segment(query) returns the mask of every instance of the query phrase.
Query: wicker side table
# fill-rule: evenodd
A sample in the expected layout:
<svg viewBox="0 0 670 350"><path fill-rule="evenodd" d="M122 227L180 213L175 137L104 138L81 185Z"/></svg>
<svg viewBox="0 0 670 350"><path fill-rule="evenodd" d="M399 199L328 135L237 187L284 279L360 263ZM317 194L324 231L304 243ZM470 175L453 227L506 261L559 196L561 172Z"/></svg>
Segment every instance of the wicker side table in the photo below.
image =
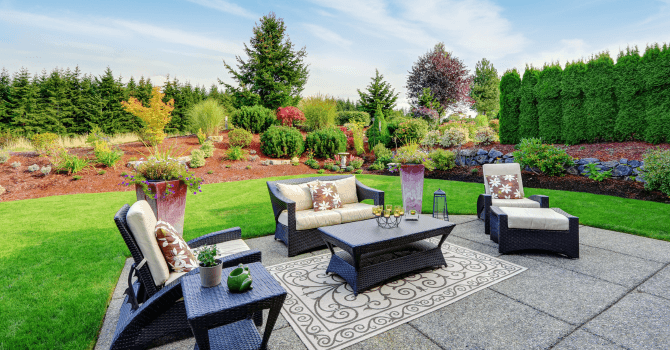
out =
<svg viewBox="0 0 670 350"><path fill-rule="evenodd" d="M248 265L253 279L253 289L244 293L233 293L228 290L226 282L227 276L235 268L227 268L222 271L222 284L211 288L202 288L199 274L185 276L182 281L182 287L187 319L191 327L196 340L196 345L193 349L265 349L287 294L285 290L267 271L261 263L253 263ZM263 337L261 337L251 318L253 314L264 309L270 309Z"/></svg>

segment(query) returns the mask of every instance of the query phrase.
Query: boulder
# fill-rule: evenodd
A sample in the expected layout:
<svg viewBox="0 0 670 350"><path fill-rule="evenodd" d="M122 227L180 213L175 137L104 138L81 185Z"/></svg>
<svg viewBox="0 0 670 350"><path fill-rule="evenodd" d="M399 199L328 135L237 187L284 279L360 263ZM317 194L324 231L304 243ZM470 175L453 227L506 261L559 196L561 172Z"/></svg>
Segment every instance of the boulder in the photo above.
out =
<svg viewBox="0 0 670 350"><path fill-rule="evenodd" d="M635 160L630 160L629 162L628 160L628 165L634 168L640 167L643 164L639 161Z"/></svg>
<svg viewBox="0 0 670 350"><path fill-rule="evenodd" d="M474 159L471 158L469 159L467 164L470 166L477 166L480 164Z"/></svg>
<svg viewBox="0 0 670 350"><path fill-rule="evenodd" d="M476 153L478 155L488 155L488 152L482 149L478 149Z"/></svg>
<svg viewBox="0 0 670 350"><path fill-rule="evenodd" d="M598 163L600 160L596 158L584 158L576 161L575 164L580 165L594 163Z"/></svg>
<svg viewBox="0 0 670 350"><path fill-rule="evenodd" d="M628 159L624 158L621 158L619 161L620 164L628 164Z"/></svg>
<svg viewBox="0 0 670 350"><path fill-rule="evenodd" d="M475 159L478 164L485 164L488 158L489 157L485 154L483 155L478 155Z"/></svg>
<svg viewBox="0 0 670 350"><path fill-rule="evenodd" d="M251 155L258 153L254 150L249 150L249 154L253 154Z"/></svg>
<svg viewBox="0 0 670 350"><path fill-rule="evenodd" d="M502 157L506 159L508 158L512 158L514 157L513 152L510 152L506 154Z"/></svg>
<svg viewBox="0 0 670 350"><path fill-rule="evenodd" d="M632 170L629 166L621 164L615 167L612 173L612 176L617 177L619 177L628 176L632 174Z"/></svg>
<svg viewBox="0 0 670 350"><path fill-rule="evenodd" d="M492 149L488 152L488 156L491 158L498 158L503 156L503 153L494 149Z"/></svg>
<svg viewBox="0 0 670 350"><path fill-rule="evenodd" d="M514 163L514 159L512 158L508 158L503 161L506 163Z"/></svg>
<svg viewBox="0 0 670 350"><path fill-rule="evenodd" d="M617 161L605 161L607 162L603 162L600 164L607 168L606 170L608 170L615 167L619 164Z"/></svg>
<svg viewBox="0 0 670 350"><path fill-rule="evenodd" d="M460 151L460 155L466 157L472 157L476 155L478 153L473 149L465 149Z"/></svg>
<svg viewBox="0 0 670 350"><path fill-rule="evenodd" d="M567 173L573 175L579 175L580 171L574 166L570 166L572 167L568 167L566 170Z"/></svg>
<svg viewBox="0 0 670 350"><path fill-rule="evenodd" d="M500 159L498 158L488 158L487 163L492 164L492 163L496 163L498 159L499 161Z"/></svg>

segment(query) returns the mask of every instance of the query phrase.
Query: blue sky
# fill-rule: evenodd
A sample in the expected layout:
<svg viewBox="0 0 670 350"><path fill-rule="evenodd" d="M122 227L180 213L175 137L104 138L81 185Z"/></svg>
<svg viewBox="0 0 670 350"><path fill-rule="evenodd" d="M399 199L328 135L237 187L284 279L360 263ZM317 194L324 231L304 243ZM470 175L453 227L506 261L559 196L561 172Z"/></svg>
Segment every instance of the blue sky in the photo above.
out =
<svg viewBox="0 0 670 350"><path fill-rule="evenodd" d="M475 63L486 56L501 74L507 69L515 67L522 73L526 63L541 67L544 62L559 60L560 64L606 50L615 58L620 49L637 44L642 51L648 43L670 42L670 0L658 1L499 1L477 0L455 1L425 0L410 1L376 0L369 1L339 0L277 1L189 0L136 1L60 1L0 0L0 65L13 73L25 66L33 73L60 67L80 67L82 72L100 75L108 65L117 77L150 77L154 83L162 84L167 75L209 87L219 79L233 83L221 62L235 63L235 54L244 57L243 46L252 37L252 28L259 18L272 11L285 20L288 34L297 49L306 46L310 75L302 96L322 93L344 98L358 99L357 88L365 89L377 68L400 94L399 107L408 107L405 84L411 65L438 42L442 42L474 72Z"/></svg>

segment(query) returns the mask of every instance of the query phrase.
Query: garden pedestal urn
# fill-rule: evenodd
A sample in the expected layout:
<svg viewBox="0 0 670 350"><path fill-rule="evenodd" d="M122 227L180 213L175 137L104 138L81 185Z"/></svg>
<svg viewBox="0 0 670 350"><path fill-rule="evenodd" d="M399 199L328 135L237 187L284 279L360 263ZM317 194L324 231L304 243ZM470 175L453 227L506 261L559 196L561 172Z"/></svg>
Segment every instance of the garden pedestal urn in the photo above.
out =
<svg viewBox="0 0 670 350"><path fill-rule="evenodd" d="M419 213L421 213L422 203L424 172L425 168L423 164L402 164L400 170L403 206L406 213L411 210L415 210Z"/></svg>
<svg viewBox="0 0 670 350"><path fill-rule="evenodd" d="M137 200L146 200L151 207L157 219L171 224L176 230L180 236L183 235L184 219L187 185L178 179L171 181L149 181L148 186L151 193L156 195L152 197L148 197L140 186L136 184L136 194ZM167 186L172 185L173 194L165 194Z"/></svg>

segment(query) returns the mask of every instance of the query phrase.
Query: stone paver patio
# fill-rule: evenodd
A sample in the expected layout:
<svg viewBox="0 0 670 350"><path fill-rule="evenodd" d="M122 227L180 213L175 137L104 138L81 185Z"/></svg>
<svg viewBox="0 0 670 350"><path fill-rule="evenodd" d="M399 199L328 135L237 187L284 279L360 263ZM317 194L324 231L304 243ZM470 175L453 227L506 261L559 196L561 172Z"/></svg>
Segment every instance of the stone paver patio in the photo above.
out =
<svg viewBox="0 0 670 350"><path fill-rule="evenodd" d="M457 225L446 241L527 267L527 271L443 308L352 346L347 349L626 349L668 349L670 344L670 243L627 234L584 226L580 226L580 258L573 260L550 254L528 253L499 255L497 245L484 233L484 224L474 216L450 216ZM108 349L114 332L130 265L129 258L114 293L95 349ZM250 248L261 250L264 265L269 266L290 260L327 253L326 249L290 258L286 258L286 247L269 236L246 240ZM305 349L301 341L281 315L270 338L269 349ZM157 349L192 349L195 342L193 337L156 348Z"/></svg>

